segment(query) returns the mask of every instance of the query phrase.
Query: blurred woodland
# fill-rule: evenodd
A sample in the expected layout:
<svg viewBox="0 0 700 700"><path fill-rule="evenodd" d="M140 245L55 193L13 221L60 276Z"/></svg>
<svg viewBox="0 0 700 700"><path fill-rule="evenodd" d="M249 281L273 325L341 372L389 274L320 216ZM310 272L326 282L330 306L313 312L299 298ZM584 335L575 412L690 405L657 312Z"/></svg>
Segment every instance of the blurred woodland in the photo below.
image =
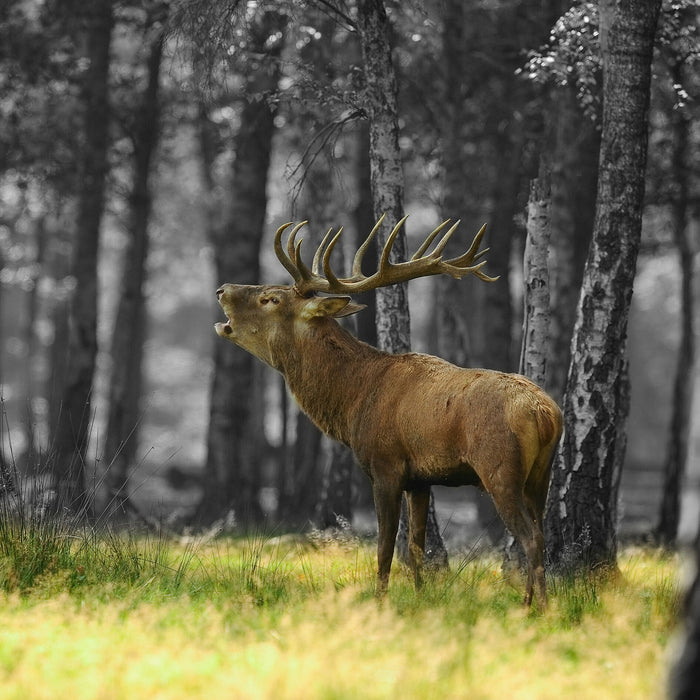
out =
<svg viewBox="0 0 700 700"><path fill-rule="evenodd" d="M373 227L365 73L356 24L357 5L350 0L305 2L2 0L0 11L0 364L3 472L47 503L89 511L95 519L146 518L178 524L228 522L251 528L267 521L284 527L327 526L371 508L371 493L346 450L326 439L298 410L279 375L216 336L211 325L223 318L214 293L220 283L290 283L272 252L272 234L284 221L309 219L304 235L307 254L330 226L344 226L346 256ZM466 366L518 371L523 325L523 264L530 183L546 166L551 184L551 328L545 384L562 405L576 308L594 223L601 128L601 73L597 4L567 0L386 1L386 9L398 90L398 112L410 251L443 218L462 219L450 247L462 253L485 222L489 274L501 276L498 284L429 278L408 285L412 347ZM700 83L696 4L689 0L664 0L655 36L642 233L627 336L630 389L625 464L622 470L619 517L628 534L642 535L659 528L664 494L677 501L677 520L664 528L662 540L695 534L700 506L700 411L690 409L699 381L693 368L700 222ZM466 502L484 529L493 519L483 498L462 489L435 497L457 525L455 501ZM370 307L356 318L354 333L376 344L372 299L358 299Z"/></svg>

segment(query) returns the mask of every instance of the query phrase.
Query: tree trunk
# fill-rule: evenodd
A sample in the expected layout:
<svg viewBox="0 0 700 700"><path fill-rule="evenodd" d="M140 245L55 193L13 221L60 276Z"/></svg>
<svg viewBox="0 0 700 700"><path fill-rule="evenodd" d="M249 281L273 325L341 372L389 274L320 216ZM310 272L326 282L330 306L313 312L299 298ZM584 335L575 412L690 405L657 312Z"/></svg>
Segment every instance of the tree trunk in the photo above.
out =
<svg viewBox="0 0 700 700"><path fill-rule="evenodd" d="M86 34L86 67L82 85L83 119L83 138L80 166L76 239L73 262L74 290L70 305L69 326L66 351L67 363L57 424L53 439L54 456L52 470L57 491L56 508L77 512L86 511L91 505L85 482L85 466L92 419L91 395L97 348L97 267L99 234L104 205L105 182L108 169L107 149L110 112L109 103L108 78L113 15L112 0L96 0L81 6Z"/></svg>
<svg viewBox="0 0 700 700"><path fill-rule="evenodd" d="M352 477L355 470L354 458L352 452L344 445L338 442L333 441L329 444L328 455L329 463L325 473L322 489L322 496L317 505L314 520L319 528L330 528L343 527L348 523L352 523Z"/></svg>
<svg viewBox="0 0 700 700"><path fill-rule="evenodd" d="M370 175L374 214L377 219L385 213L387 221L377 236L377 246L384 246L391 227L403 217L403 172L398 140L397 87L389 40L388 21L382 0L361 0L358 10L359 30L362 49L366 88L366 105L370 127ZM376 295L378 348L393 353L407 352L410 348L410 325L406 284L377 289ZM430 508L426 533L425 561L429 566L447 560L446 552L432 506ZM406 260L406 238L403 230L395 241L391 258L393 262Z"/></svg>
<svg viewBox="0 0 700 700"><path fill-rule="evenodd" d="M527 226L527 235L524 258L524 315L522 344L519 367L519 372L541 386L545 386L547 375L550 315L550 302L548 262L550 235L550 200L551 196L550 175L548 165L543 163L538 178L532 181L528 205Z"/></svg>
<svg viewBox="0 0 700 700"><path fill-rule="evenodd" d="M278 496L278 505L277 516L280 522L288 527L303 527L313 521L322 492L321 457L322 433L306 415L296 408L296 437L290 457L285 456L282 466L286 472L279 481L282 487Z"/></svg>
<svg viewBox="0 0 700 700"><path fill-rule="evenodd" d="M442 64L445 80L442 101L444 112L444 121L441 127L443 183L442 219L458 219L464 214L465 202L471 183L469 168L470 164L463 155L465 136L464 106L470 88L469 79L469 66L466 52L467 46L465 34L466 8L463 0L448 0L444 5L442 36L443 43ZM436 281L435 319L437 326L436 351L439 356L461 367L468 367L473 361L466 309L470 308L475 300L468 298L472 287L468 280L456 280L447 276L437 276ZM460 250L466 249L470 243L468 227L463 224L456 231L451 244Z"/></svg>
<svg viewBox="0 0 700 700"><path fill-rule="evenodd" d="M550 235L550 203L551 195L550 174L545 153L540 158L540 174L531 184L527 215L527 235L523 263L524 285L523 303L524 307L522 343L519 365L519 372L541 386L545 386L547 375L550 316L550 292L548 258ZM509 569L515 567L524 568L527 562L523 549L509 532L506 539L504 568Z"/></svg>
<svg viewBox="0 0 700 700"><path fill-rule="evenodd" d="M656 533L657 540L666 545L675 543L680 517L680 494L681 482L688 453L688 438L690 427L692 398L694 383L695 340L694 335L694 257L688 224L688 170L685 160L689 145L690 121L682 109L674 109L671 114L674 143L672 160L673 174L677 179L675 200L672 205L672 226L681 269L681 335L673 393L671 422L665 464L663 493ZM681 68L678 62L674 67L674 83L681 84Z"/></svg>
<svg viewBox="0 0 700 700"><path fill-rule="evenodd" d="M286 19L277 13L267 12L252 28L248 49L252 54L263 55L269 60L259 62L247 76L246 100L240 113L240 125L234 141L235 157L231 171L230 195L223 225L217 229L213 242L215 251L218 282L232 281L244 284L256 284L259 280L259 255L267 202L266 188L274 126L273 109L266 99L259 98L276 91L280 73L279 62L282 40L271 41L271 36L284 30ZM233 508L237 524L246 527L260 521L263 515L259 500L260 480L259 455L255 454L255 435L251 420L251 398L254 391L253 372L254 358L248 353L227 343L215 342L214 347L214 368L210 402L210 421L207 439L208 453L205 468L205 490L198 508L197 519L210 522Z"/></svg>
<svg viewBox="0 0 700 700"><path fill-rule="evenodd" d="M153 156L157 147L160 132L159 113L159 79L164 36L164 23L167 6L158 5L151 8L146 19L144 35L152 39L147 60L147 84L138 110L135 115L135 132L133 136L133 184L130 199L130 222L125 250L120 296L112 342L111 356L113 365L109 391L109 408L104 453L108 467L107 478L109 501L105 505L106 510L118 517L125 516L129 500L127 485L129 468L135 463L140 423L139 406L142 388L142 364L145 329L144 287L148 246L148 230L151 212L152 198L150 179ZM157 23L161 24L155 34L151 34Z"/></svg>
<svg viewBox="0 0 700 700"><path fill-rule="evenodd" d="M625 422L629 396L625 354L627 322L640 239L646 156L651 64L660 0L622 0L601 4L601 48L603 59L603 115L597 203L593 240L586 265L578 307L564 409L565 431L562 447L563 459L554 472L547 517L549 552L554 567L615 566L617 551L617 504L620 467L625 445Z"/></svg>
<svg viewBox="0 0 700 700"><path fill-rule="evenodd" d="M38 421L42 420L35 409L36 399L41 395L43 387L39 387L36 369L44 358L43 349L37 335L37 321L42 301L39 292L41 278L47 268L47 243L50 235L47 224L47 212L42 212L34 221L34 231L36 250L36 255L33 262L36 270L32 277L32 285L27 294L27 302L26 321L23 329L27 350L26 376L25 381L27 399L26 416L26 435L27 447L18 466L21 472L28 473L35 470L38 465L37 434L41 434L41 430L37 430Z"/></svg>
<svg viewBox="0 0 700 700"><path fill-rule="evenodd" d="M355 147L355 177L357 184L358 198L353 217L357 234L357 245L374 226L371 184L369 140L369 129L366 120L359 123ZM378 343L376 321L376 294L374 290L357 296L357 301L366 305L366 311L355 316L358 339L376 347ZM352 475L353 483L354 505L358 507L371 507L373 502L371 485L361 470L356 469ZM377 269L378 261L378 252L376 246L371 246L365 255L364 262L368 271Z"/></svg>
<svg viewBox="0 0 700 700"><path fill-rule="evenodd" d="M355 139L355 157L354 178L357 184L358 197L353 216L357 236L356 245L360 244L372 229L376 221L374 217L371 181L370 150L369 130L366 120L359 123ZM358 337L365 342L374 346L378 346L376 319L376 291L370 291L357 296L358 301L366 305L366 310L356 316ZM377 269L378 261L378 252L376 246L371 246L367 251L364 258L365 269L369 271Z"/></svg>
<svg viewBox="0 0 700 700"><path fill-rule="evenodd" d="M366 110L369 115L371 188L375 221L385 213L386 219L376 238L379 250L383 247L393 226L403 217L404 180L398 137L397 85L389 41L388 22L382 0L363 0L358 9L366 88ZM410 351L410 320L408 308L407 285L404 283L376 289L378 347L388 352L398 353ZM401 230L392 249L391 262L406 261L407 247L405 231Z"/></svg>
<svg viewBox="0 0 700 700"><path fill-rule="evenodd" d="M285 473L280 481L283 486L278 497L278 518L286 527L303 527L314 521L323 493L324 479L322 459L322 447L323 435L316 425L295 405L296 421L295 443L290 459L284 458ZM307 252L315 250L328 228L337 224L333 207L333 174L330 154L322 151L307 165L303 177L303 188L300 194L301 208L304 212L303 218L309 220L310 224L304 235L304 248ZM328 47L318 47L314 42L302 52L302 59L314 65L326 65ZM313 115L302 114L301 140L306 140L313 129ZM343 269L342 247L338 247L335 258L338 269ZM302 142L301 147L305 148L307 144Z"/></svg>

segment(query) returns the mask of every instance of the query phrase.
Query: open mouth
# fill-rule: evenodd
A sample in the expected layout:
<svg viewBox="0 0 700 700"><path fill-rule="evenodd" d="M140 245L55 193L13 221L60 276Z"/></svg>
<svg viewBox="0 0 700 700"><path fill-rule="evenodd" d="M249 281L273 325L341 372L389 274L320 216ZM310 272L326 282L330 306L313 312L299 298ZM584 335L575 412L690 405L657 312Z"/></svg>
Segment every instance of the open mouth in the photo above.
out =
<svg viewBox="0 0 700 700"><path fill-rule="evenodd" d="M216 297L226 316L226 322L217 322L214 326L216 333L222 337L231 335L233 331L231 323L231 319L226 312L223 302L224 300L225 289L226 285L219 287L216 292Z"/></svg>
<svg viewBox="0 0 700 700"><path fill-rule="evenodd" d="M233 331L230 318L227 317L226 322L217 322L214 327L217 334L221 336L225 336L230 335Z"/></svg>

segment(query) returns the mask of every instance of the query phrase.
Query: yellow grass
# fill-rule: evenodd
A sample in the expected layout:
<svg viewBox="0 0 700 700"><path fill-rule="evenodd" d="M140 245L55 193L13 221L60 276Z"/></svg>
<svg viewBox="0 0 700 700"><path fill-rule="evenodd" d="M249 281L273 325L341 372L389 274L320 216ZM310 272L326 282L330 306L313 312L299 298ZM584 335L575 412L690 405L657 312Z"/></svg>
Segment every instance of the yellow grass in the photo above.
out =
<svg viewBox="0 0 700 700"><path fill-rule="evenodd" d="M526 613L518 604L521 591L502 579L498 559L473 561L459 571L459 561L453 562L451 575L429 580L423 593L414 593L407 574L396 564L388 599L380 607L373 598L373 549L363 544L267 547L257 559L233 542L201 546L180 590L167 589L154 575L127 588L100 582L67 592L67 572L42 579L27 594L0 594L0 695L3 699L238 698L387 698L566 699L663 698L669 647L680 597L678 558L629 549L620 558L621 580L554 583L550 609L541 616ZM258 568L240 589L227 589L226 578L238 576L247 567ZM269 576L283 593L266 601L256 585L269 586ZM169 554L172 564L185 554L174 548Z"/></svg>

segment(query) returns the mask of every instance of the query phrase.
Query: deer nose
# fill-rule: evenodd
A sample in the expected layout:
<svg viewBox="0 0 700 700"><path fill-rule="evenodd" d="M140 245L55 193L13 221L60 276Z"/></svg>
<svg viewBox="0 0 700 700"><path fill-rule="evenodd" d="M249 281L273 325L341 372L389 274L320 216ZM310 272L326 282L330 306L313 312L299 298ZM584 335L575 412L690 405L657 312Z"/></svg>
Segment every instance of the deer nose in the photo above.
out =
<svg viewBox="0 0 700 700"><path fill-rule="evenodd" d="M224 292L225 291L223 287L220 287L216 292L217 299L220 299Z"/></svg>

